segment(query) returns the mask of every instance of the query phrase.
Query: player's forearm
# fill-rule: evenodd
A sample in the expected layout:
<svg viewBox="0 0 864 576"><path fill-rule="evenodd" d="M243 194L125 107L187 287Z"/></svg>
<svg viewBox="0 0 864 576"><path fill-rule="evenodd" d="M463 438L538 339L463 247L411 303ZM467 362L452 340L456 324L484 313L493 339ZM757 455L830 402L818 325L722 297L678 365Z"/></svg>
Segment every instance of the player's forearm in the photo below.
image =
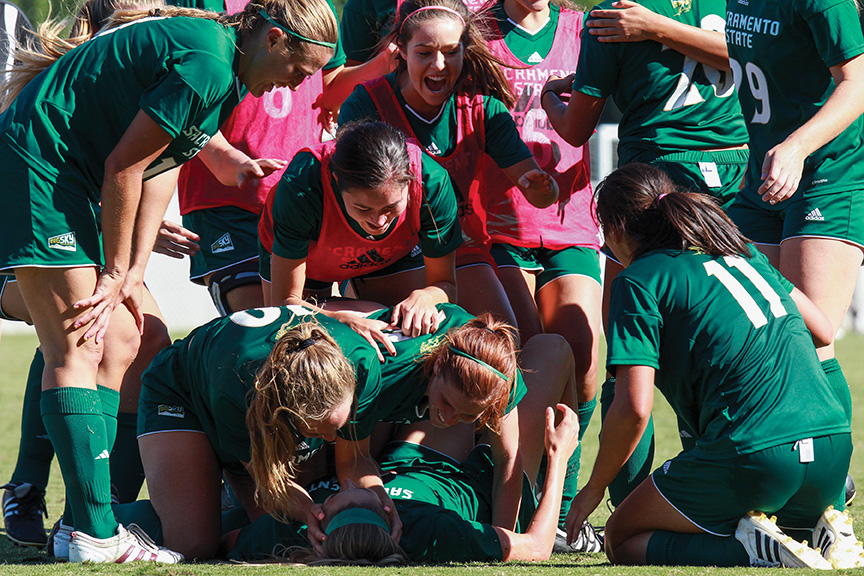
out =
<svg viewBox="0 0 864 576"><path fill-rule="evenodd" d="M703 64L721 70L730 70L728 51L723 33L703 29L685 24L669 18L663 17L662 24L651 35L654 40Z"/></svg>

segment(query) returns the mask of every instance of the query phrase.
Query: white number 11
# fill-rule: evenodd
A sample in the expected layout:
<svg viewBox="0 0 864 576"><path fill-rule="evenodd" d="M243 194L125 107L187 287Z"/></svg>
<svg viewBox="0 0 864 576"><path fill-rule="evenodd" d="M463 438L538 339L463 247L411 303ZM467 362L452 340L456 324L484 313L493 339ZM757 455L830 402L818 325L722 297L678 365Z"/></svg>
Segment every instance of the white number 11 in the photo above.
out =
<svg viewBox="0 0 864 576"><path fill-rule="evenodd" d="M704 263L707 274L716 277L737 301L755 327L758 328L768 323L766 317L753 298L733 275L716 260ZM747 278L769 303L772 315L777 319L788 314L779 296L762 276L754 269L750 263L739 257L727 256L722 259L728 267L737 269Z"/></svg>

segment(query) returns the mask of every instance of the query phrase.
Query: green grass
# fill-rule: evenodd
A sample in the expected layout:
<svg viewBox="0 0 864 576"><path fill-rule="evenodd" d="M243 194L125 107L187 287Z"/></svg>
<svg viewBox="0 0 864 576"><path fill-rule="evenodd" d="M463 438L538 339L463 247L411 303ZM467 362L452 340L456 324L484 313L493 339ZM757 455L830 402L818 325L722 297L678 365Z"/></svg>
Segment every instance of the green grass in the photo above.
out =
<svg viewBox="0 0 864 576"><path fill-rule="evenodd" d="M558 575L574 573L589 576L641 575L728 576L749 572L764 574L764 570L675 567L611 567L602 554L575 556L554 556L550 562L529 564L465 565L379 569L359 568L320 568L271 566L235 566L224 564L193 564L174 567L158 567L150 565L118 566L93 565L86 566L55 563L40 552L14 547L4 537L0 537L0 575L44 576L74 574L130 574L176 576L255 575L268 576L292 571L301 571L323 576L351 576L370 573L405 576L486 576L538 574ZM0 482L10 478L15 462L19 435L20 411L26 374L36 343L34 337L4 335L0 344L0 403L4 408L4 416L0 421ZM864 336L850 336L838 342L838 355L852 390L855 422L860 422L864 414ZM660 395L655 400L655 421L657 442L655 466L676 455L680 447L677 437L676 420ZM55 460L47 493L47 502L51 524L62 511L63 491L61 476ZM585 437L583 449L583 480L587 477L596 456L600 417L598 410ZM864 436L859 429L852 434L856 449L852 462L852 475L864 487L864 464L860 455L864 446ZM590 520L597 525L603 525L610 514L602 505ZM864 512L856 514L864 502L860 502L851 508L852 514L864 519ZM855 519L858 535L864 534L864 520ZM864 573L863 569L840 573Z"/></svg>

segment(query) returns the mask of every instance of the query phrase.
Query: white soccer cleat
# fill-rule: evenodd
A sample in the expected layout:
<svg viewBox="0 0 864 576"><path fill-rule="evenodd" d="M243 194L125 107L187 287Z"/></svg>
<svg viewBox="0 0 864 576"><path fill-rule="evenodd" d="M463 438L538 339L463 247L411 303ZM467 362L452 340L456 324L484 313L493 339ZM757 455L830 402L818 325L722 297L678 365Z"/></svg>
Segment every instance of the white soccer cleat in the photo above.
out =
<svg viewBox="0 0 864 576"><path fill-rule="evenodd" d="M69 545L73 531L72 527L64 524L61 517L54 525L48 537L48 548L49 554L60 560L69 560Z"/></svg>
<svg viewBox="0 0 864 576"><path fill-rule="evenodd" d="M73 532L69 546L69 562L118 563L127 563L137 561L154 562L170 564L181 563L184 559L183 555L156 545L148 535L135 524L130 524L128 530L119 524L117 536L105 539L94 538L82 532Z"/></svg>
<svg viewBox="0 0 864 576"><path fill-rule="evenodd" d="M823 557L831 563L835 569L843 569L864 567L864 548L854 535L852 520L846 512L841 512L831 506L822 514L813 531L813 541L815 546L820 549Z"/></svg>
<svg viewBox="0 0 864 576"><path fill-rule="evenodd" d="M771 567L806 568L832 570L833 566L817 551L803 543L797 542L783 532L776 524L776 518L768 518L763 512L749 512L739 521L735 534L736 539L742 543L750 558L750 565L756 567Z"/></svg>

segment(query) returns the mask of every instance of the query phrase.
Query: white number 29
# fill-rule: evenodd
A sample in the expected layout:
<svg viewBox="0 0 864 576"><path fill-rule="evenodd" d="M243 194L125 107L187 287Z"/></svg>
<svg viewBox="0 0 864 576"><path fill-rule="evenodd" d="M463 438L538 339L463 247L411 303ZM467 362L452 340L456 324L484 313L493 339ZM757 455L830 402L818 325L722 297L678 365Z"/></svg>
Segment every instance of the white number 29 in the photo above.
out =
<svg viewBox="0 0 864 576"><path fill-rule="evenodd" d="M703 263L708 276L716 277L737 301L754 326L758 328L767 324L767 318L754 299L734 276L716 260ZM785 316L787 312L779 296L762 276L754 269L750 263L739 257L727 256L722 259L728 267L738 269L753 285L769 303L771 313L776 319Z"/></svg>
<svg viewBox="0 0 864 576"><path fill-rule="evenodd" d="M753 116L750 122L754 124L767 124L771 117L771 110L767 82L764 72L757 66L750 62L746 62L744 69L750 93L757 102L757 106L755 106ZM744 80L740 63L734 59L730 58L730 65L735 83L741 93Z"/></svg>

